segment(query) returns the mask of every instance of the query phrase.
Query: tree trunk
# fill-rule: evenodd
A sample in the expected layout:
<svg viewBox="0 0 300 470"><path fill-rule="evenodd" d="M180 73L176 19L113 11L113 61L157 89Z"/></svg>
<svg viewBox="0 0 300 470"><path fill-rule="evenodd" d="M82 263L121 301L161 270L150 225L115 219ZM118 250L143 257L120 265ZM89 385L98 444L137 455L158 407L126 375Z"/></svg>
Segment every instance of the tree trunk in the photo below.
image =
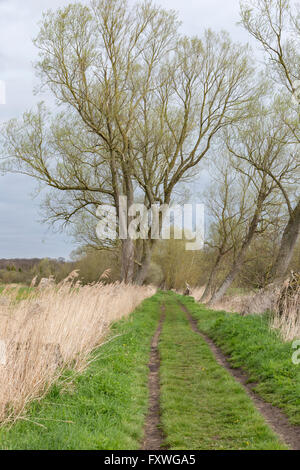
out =
<svg viewBox="0 0 300 470"><path fill-rule="evenodd" d="M212 270L211 271L208 282L206 286L203 294L200 300L200 302L204 302L208 299L211 294L212 286L214 278L220 264L222 258L222 254L219 252L214 266Z"/></svg>
<svg viewBox="0 0 300 470"><path fill-rule="evenodd" d="M121 278L123 282L128 283L133 283L134 279L135 257L135 249L134 240L131 239L129 235L128 230L129 225L134 218L128 215L129 209L132 205L134 201L134 196L133 185L131 177L130 169L127 162L123 162L124 186L124 194L126 197L126 205L123 207L118 206L119 223L126 223L126 227L124 227L126 233L122 233L122 257Z"/></svg>
<svg viewBox="0 0 300 470"><path fill-rule="evenodd" d="M244 259L244 255L243 258L239 258L238 261L235 261L229 273L226 277L219 289L214 293L209 303L209 305L211 305L218 301L224 296L226 292L233 282L236 277L240 271L243 265ZM241 251L240 253L240 257L242 255Z"/></svg>
<svg viewBox="0 0 300 470"><path fill-rule="evenodd" d="M131 283L133 282L134 270L134 241L129 238L125 240L122 240L122 258L121 277L122 281L126 283Z"/></svg>
<svg viewBox="0 0 300 470"><path fill-rule="evenodd" d="M143 285L146 279L149 269L151 261L152 249L152 245L150 241L148 240L144 240L143 245L143 254L141 258L140 263L137 270L135 278L135 283L138 285Z"/></svg>
<svg viewBox="0 0 300 470"><path fill-rule="evenodd" d="M286 227L282 238L280 247L278 255L272 270L272 276L273 280L282 280L287 272L288 269L291 262L294 251L300 232L300 199L298 203L291 216L288 223Z"/></svg>
<svg viewBox="0 0 300 470"><path fill-rule="evenodd" d="M258 197L256 209L254 215L250 224L248 232L246 237L242 245L241 249L238 253L229 273L228 274L220 287L213 295L209 303L211 305L216 302L220 300L224 295L233 282L243 266L245 257L248 249L256 232L258 225L260 216L262 212L263 204L266 197L265 189L265 185L263 181Z"/></svg>

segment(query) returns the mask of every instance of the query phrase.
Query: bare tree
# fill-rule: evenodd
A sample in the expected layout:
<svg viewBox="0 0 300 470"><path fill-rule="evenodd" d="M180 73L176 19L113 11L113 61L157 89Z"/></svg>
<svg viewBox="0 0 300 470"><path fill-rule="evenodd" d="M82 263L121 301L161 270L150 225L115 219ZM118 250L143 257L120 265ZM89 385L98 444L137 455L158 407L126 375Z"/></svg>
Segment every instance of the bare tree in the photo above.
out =
<svg viewBox="0 0 300 470"><path fill-rule="evenodd" d="M90 7L74 4L54 12L48 11L44 16L42 27L35 43L40 53L40 60L36 66L43 85L50 89L59 103L65 107L60 116L59 125L55 126L56 117L50 129L48 124L49 118L41 105L36 113L26 114L22 123L11 122L4 133L6 156L9 156L10 168L30 175L50 187L63 192L63 196L49 197L48 201L51 217L68 222L82 210L88 210L100 204L110 203L115 206L119 215L119 198L126 195L129 207L134 201L134 186L133 175L134 161L132 136L137 120L137 109L142 99L153 85L153 79L158 73L157 67L175 47L177 35L178 23L175 14L153 6L151 2L138 3L131 8L126 0L99 0L91 3ZM134 245L131 239L122 240L122 279L132 282L134 270ZM132 220L128 217L127 224Z"/></svg>
<svg viewBox="0 0 300 470"><path fill-rule="evenodd" d="M300 73L299 67L300 61L299 46L300 48L300 37L299 8L291 6L290 0L256 0L254 1L241 3L241 11L242 23L249 33L261 44L269 59L269 66L271 70L270 78L275 78L276 83L284 87L296 98L298 98ZM273 277L280 279L285 275L291 260L300 232L300 205L299 192L292 206L292 202L283 192L289 211L289 220L283 235L277 259L274 265L273 272ZM299 172L299 149L295 154L295 160L297 164L298 171L296 174L299 188L300 177ZM295 136L298 137L299 119L296 125L291 127ZM292 108L292 102L290 99L290 105ZM280 190L284 189L281 185Z"/></svg>
<svg viewBox="0 0 300 470"><path fill-rule="evenodd" d="M2 134L5 169L29 175L53 190L47 200L47 219L69 223L78 219L78 214L86 212L93 216L98 205L112 204L120 217L119 197L126 196L129 207L140 196L148 206L154 203L170 204L176 187L196 170L198 165L208 153L214 140L223 128L245 118L248 106L259 93L248 49L232 42L226 32L218 35L207 30L203 39L180 37L178 33L179 24L175 13L155 6L150 2L137 3L131 8L127 0L94 0L89 7L77 4L45 14L40 32L35 42L41 58L36 66L43 85L51 91L63 110L59 116L51 117L41 103L36 112L25 114L21 122L13 121L6 125ZM134 241L129 238L122 240L122 278L130 283L134 278L136 255ZM143 283L150 261L153 241L147 239L142 245L138 261L137 278L139 283ZM133 219L127 215L127 225Z"/></svg>
<svg viewBox="0 0 300 470"><path fill-rule="evenodd" d="M276 113L261 108L258 115L244 123L231 129L226 138L227 149L233 158L232 162L236 169L249 178L252 195L253 208L252 213L248 220L247 227L243 241L229 272L220 286L212 297L210 303L220 300L242 269L248 250L254 238L258 233L262 233L271 222L269 218L272 213L272 209L282 203L281 195L278 184L283 184L293 172L292 158L287 150L289 146L289 130L282 127L280 120L276 119Z"/></svg>
<svg viewBox="0 0 300 470"><path fill-rule="evenodd" d="M168 67L162 67L158 89L145 97L140 113L137 141L141 143L136 152L136 168L135 175L140 186L145 192L149 203L171 204L175 188L187 178L191 178L197 169L199 164L209 153L215 140L223 129L246 118L251 103L255 102L261 91L261 87L255 80L250 67L247 48L233 44L226 33L216 34L207 30L203 39L193 38L183 38L178 41L175 55ZM144 244L148 254L147 258L149 266L151 256L150 255L154 243L150 241ZM139 279L141 283L147 270L147 264L143 264L143 273Z"/></svg>
<svg viewBox="0 0 300 470"><path fill-rule="evenodd" d="M251 186L251 181L231 166L228 161L222 163L219 158L213 166L211 185L209 190L205 196L207 210L211 219L209 240L205 244L216 253L215 261L212 267L201 301L206 301L211 297L215 281L215 278L224 258L230 256L235 259L242 241L248 216L251 211L251 199L248 194L249 186Z"/></svg>

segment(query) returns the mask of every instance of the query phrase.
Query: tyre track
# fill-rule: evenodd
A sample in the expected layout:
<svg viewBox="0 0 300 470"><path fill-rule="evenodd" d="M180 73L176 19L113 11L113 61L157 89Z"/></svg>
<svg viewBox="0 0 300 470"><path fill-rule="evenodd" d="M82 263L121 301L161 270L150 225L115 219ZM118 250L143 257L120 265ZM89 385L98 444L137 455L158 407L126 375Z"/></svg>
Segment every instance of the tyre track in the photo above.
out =
<svg viewBox="0 0 300 470"><path fill-rule="evenodd" d="M206 335L199 330L196 319L192 317L192 316L186 307L180 301L179 303L182 309L186 314L193 330L195 332L201 336L203 340L207 343L214 355L217 362L227 370L243 387L248 395L252 400L256 408L264 418L267 423L280 438L293 450L300 450L300 426L292 425L284 413L276 407L266 402L256 394L253 388L256 385L248 383L249 378L245 372L240 368L236 369L232 368L227 358L216 344Z"/></svg>
<svg viewBox="0 0 300 470"><path fill-rule="evenodd" d="M149 390L149 407L148 414L146 418L144 433L144 439L142 447L142 450L158 450L163 449L164 439L164 435L161 426L160 417L161 419L160 404L160 359L158 347L160 335L162 330L163 323L165 319L165 306L161 307L162 312L158 327L152 339L151 347L150 360L148 366L150 371L148 384Z"/></svg>

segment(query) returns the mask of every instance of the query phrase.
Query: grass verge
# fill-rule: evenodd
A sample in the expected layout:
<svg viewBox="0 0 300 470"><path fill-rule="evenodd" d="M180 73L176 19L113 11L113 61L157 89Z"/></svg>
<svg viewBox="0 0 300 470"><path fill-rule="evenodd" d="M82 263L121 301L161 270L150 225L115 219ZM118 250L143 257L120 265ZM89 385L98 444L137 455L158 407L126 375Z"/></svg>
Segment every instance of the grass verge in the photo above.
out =
<svg viewBox="0 0 300 470"><path fill-rule="evenodd" d="M18 301L27 299L32 292L34 292L34 289L26 286L11 286L13 287L8 287L8 289L7 294L12 295L13 293L14 299ZM4 292L7 287L8 286L2 285L0 285L0 296Z"/></svg>
<svg viewBox="0 0 300 470"><path fill-rule="evenodd" d="M24 420L19 421L10 428L5 427L0 429L0 449L24 449L77 450L82 449L105 450L124 450L139 449L143 436L144 419L148 406L148 367L151 339L158 325L160 298L160 293L150 299L145 300L137 310L128 319L117 322L112 328L110 340L94 353L91 364L81 376L75 376L70 370L58 384L51 388L47 396L39 402L32 403ZM72 384L66 387L67 382Z"/></svg>
<svg viewBox="0 0 300 470"><path fill-rule="evenodd" d="M233 367L242 367L249 375L249 381L257 383L255 390L268 402L284 410L292 424L300 425L300 365L293 364L292 357L294 352L291 342L282 342L278 332L270 330L268 315L259 316L253 315L243 317L237 314L231 314L224 312L217 312L207 309L203 306L195 303L192 298L184 300L186 305L191 313L198 321L199 329L210 336L221 348L225 354L230 355L230 361Z"/></svg>
<svg viewBox="0 0 300 470"><path fill-rule="evenodd" d="M165 295L166 301L166 319L163 327L159 349L161 357L161 398L162 422L167 444L173 450L223 450L286 449L265 422L240 384L236 382L226 370L217 363L210 349L203 339L193 331L185 315L178 304L174 295ZM187 304L190 309L190 301ZM180 299L186 303L185 299Z"/></svg>

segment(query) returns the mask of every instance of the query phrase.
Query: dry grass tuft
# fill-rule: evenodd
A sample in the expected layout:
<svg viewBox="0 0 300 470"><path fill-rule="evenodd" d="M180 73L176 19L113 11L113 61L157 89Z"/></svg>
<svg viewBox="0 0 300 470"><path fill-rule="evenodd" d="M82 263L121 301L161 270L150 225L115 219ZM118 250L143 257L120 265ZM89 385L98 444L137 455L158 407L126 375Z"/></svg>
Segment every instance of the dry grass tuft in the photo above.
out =
<svg viewBox="0 0 300 470"><path fill-rule="evenodd" d="M279 329L282 336L285 341L290 341L300 338L300 273L292 273L289 279L285 281L275 306L275 312L272 323L272 328Z"/></svg>
<svg viewBox="0 0 300 470"><path fill-rule="evenodd" d="M79 371L86 367L89 353L102 343L111 323L129 314L146 298L156 293L154 288L120 284L106 285L100 283L81 287L78 282L74 285L77 273L73 273L65 281L58 286L37 290L30 294L27 299L17 302L15 292L7 291L0 298L0 422L6 422L21 417L28 402L43 395L58 378L67 366Z"/></svg>
<svg viewBox="0 0 300 470"><path fill-rule="evenodd" d="M246 299L245 297L244 307L242 311L243 314L262 314L268 311L274 311L275 307L280 291L280 284L276 283L272 283L267 286L263 289L259 290L256 294L249 295Z"/></svg>
<svg viewBox="0 0 300 470"><path fill-rule="evenodd" d="M103 272L99 279L100 281L102 280L106 280L110 278L111 273L111 269L109 268Z"/></svg>
<svg viewBox="0 0 300 470"><path fill-rule="evenodd" d="M269 311L273 311L279 294L280 289L277 284L270 284L269 286L256 292L252 292L236 294L226 295L218 302L214 303L213 308L217 310L222 310L233 313L239 313L243 315L257 314L259 315Z"/></svg>
<svg viewBox="0 0 300 470"><path fill-rule="evenodd" d="M196 302L200 302L201 299L205 289L205 286L200 286L202 287L192 287L190 295L194 298Z"/></svg>
<svg viewBox="0 0 300 470"><path fill-rule="evenodd" d="M214 303L212 307L214 310L223 311L234 313L240 313L242 314L245 310L246 305L253 299L255 294L241 294L237 295L226 295L219 301Z"/></svg>

